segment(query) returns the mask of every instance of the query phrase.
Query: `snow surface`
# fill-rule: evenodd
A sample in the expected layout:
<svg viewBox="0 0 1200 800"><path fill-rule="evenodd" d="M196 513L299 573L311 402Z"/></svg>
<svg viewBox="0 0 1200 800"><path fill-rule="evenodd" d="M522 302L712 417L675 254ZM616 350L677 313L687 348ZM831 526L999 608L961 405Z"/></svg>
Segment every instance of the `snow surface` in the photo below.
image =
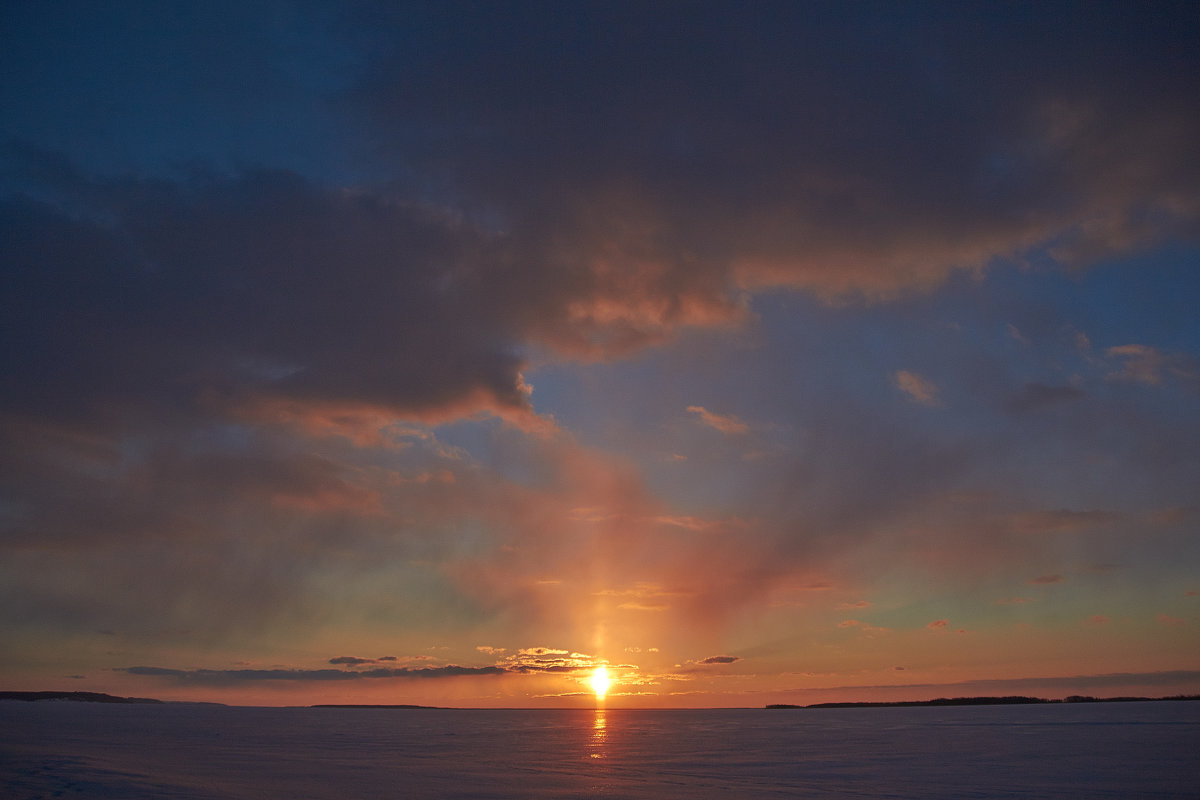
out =
<svg viewBox="0 0 1200 800"><path fill-rule="evenodd" d="M928 708L642 711L281 709L172 705L116 705L4 702L0 704L0 796L7 798L259 798L706 798L769 797L850 798L1200 798L1200 702Z"/></svg>

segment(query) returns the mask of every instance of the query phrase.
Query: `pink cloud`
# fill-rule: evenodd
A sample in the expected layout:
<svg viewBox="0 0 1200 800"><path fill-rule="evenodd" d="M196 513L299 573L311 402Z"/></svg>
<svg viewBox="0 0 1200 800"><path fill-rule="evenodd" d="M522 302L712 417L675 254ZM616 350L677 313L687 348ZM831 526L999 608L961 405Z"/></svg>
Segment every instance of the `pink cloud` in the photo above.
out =
<svg viewBox="0 0 1200 800"><path fill-rule="evenodd" d="M1017 515L1014 520L1014 529L1021 533L1038 534L1079 532L1110 524L1120 519L1120 515L1110 512L1094 510L1090 511L1074 511L1066 509L1049 510L1029 512Z"/></svg>
<svg viewBox="0 0 1200 800"><path fill-rule="evenodd" d="M849 619L838 623L837 627L845 629L853 628L870 637L873 637L877 634L883 634L891 632L887 628L874 626L854 619Z"/></svg>
<svg viewBox="0 0 1200 800"><path fill-rule="evenodd" d="M1052 574L1035 577L1029 580L1028 583L1034 585L1049 585L1064 582L1065 578L1060 574Z"/></svg>
<svg viewBox="0 0 1200 800"><path fill-rule="evenodd" d="M749 425L732 415L724 415L711 412L701 406L694 405L687 407L686 411L699 415L702 423L719 431L726 434L743 434L749 432Z"/></svg>
<svg viewBox="0 0 1200 800"><path fill-rule="evenodd" d="M1108 377L1111 381L1141 383L1154 386L1162 385L1167 374L1180 379L1195 380L1200 372L1193 358L1182 354L1168 354L1149 346L1137 344L1130 344L1107 348L1106 356L1120 358L1124 360L1120 368L1110 373Z"/></svg>
<svg viewBox="0 0 1200 800"><path fill-rule="evenodd" d="M921 405L934 406L939 404L938 387L930 381L918 374L907 370L899 370L894 373L894 381L897 387L912 401Z"/></svg>
<svg viewBox="0 0 1200 800"><path fill-rule="evenodd" d="M1181 626L1186 625L1186 620L1181 618L1173 617L1165 613L1161 613L1156 616L1156 619L1160 624L1168 626Z"/></svg>
<svg viewBox="0 0 1200 800"><path fill-rule="evenodd" d="M949 624L947 619L940 619L931 622L926 625L927 629L936 630L945 628Z"/></svg>

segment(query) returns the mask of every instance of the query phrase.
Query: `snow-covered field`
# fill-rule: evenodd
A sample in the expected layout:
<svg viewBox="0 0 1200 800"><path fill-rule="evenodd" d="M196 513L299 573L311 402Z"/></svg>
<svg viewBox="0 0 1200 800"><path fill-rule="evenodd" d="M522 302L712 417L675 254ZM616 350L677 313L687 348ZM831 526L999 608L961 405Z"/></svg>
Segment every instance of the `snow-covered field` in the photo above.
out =
<svg viewBox="0 0 1200 800"><path fill-rule="evenodd" d="M276 709L177 705L118 705L0 702L0 797L9 798L425 798L737 798L760 797L851 798L1200 798L1200 701L1080 705L780 710L609 711Z"/></svg>

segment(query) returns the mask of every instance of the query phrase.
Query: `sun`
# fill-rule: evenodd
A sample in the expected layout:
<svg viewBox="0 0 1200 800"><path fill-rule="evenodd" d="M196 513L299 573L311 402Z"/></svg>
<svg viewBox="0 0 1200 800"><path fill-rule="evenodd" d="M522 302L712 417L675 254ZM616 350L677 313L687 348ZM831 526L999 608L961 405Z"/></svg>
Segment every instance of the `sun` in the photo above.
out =
<svg viewBox="0 0 1200 800"><path fill-rule="evenodd" d="M603 700L612 682L606 666L601 665L596 667L593 671L588 681L597 698Z"/></svg>

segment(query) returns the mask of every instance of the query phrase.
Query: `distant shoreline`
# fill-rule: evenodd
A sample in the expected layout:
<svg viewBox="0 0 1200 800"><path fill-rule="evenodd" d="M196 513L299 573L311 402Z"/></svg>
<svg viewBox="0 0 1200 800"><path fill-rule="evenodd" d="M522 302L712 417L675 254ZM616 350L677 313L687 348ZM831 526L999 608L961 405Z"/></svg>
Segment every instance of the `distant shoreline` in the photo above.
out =
<svg viewBox="0 0 1200 800"><path fill-rule="evenodd" d="M1200 700L1200 695L1182 695L1159 697L1125 696L1102 698L1087 696L1073 695L1063 699L1051 699L1023 696L996 696L941 698L918 701L868 701L828 702L804 705L784 704L770 704L764 707L769 710L788 709L859 708L884 707L932 707L955 706L1012 705L1143 702L1174 701L1191 701Z"/></svg>
<svg viewBox="0 0 1200 800"><path fill-rule="evenodd" d="M407 704L315 704L307 707L312 708L362 709L381 709L404 710L442 710L442 707Z"/></svg>
<svg viewBox="0 0 1200 800"><path fill-rule="evenodd" d="M0 691L0 700L9 700L29 702L47 702L84 702L118 704L164 704L165 701L149 698L120 697L98 692L70 691Z"/></svg>

